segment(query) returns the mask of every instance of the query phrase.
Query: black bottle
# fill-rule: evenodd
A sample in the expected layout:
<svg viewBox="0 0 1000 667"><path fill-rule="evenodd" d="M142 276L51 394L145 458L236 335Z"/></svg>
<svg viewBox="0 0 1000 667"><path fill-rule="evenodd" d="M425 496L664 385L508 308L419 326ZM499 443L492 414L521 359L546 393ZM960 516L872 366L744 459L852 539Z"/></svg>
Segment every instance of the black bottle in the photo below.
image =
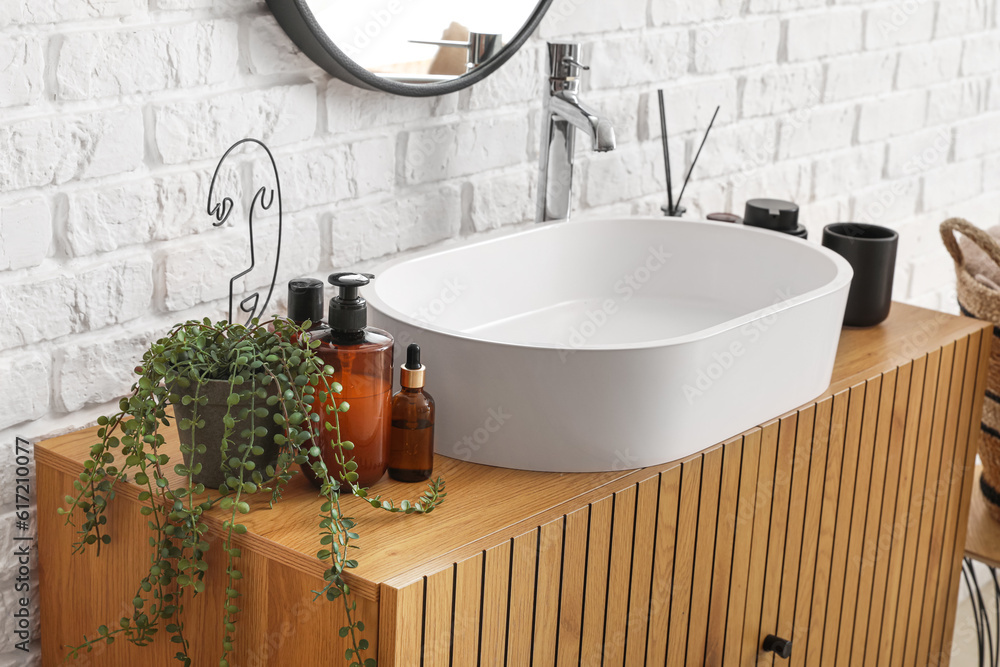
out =
<svg viewBox="0 0 1000 667"><path fill-rule="evenodd" d="M288 286L288 319L300 325L306 321L310 321L312 323L308 331L313 339L326 337L330 330L329 325L323 320L324 300L324 284L319 280L311 278L296 278L289 281Z"/></svg>

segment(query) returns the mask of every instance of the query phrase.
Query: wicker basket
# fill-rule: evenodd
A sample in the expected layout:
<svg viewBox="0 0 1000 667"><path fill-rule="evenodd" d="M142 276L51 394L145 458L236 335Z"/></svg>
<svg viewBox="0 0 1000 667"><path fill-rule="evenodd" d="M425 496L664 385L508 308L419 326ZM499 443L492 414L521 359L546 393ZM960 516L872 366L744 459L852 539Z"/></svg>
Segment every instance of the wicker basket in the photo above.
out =
<svg viewBox="0 0 1000 667"><path fill-rule="evenodd" d="M991 350L980 434L979 454L983 462L983 473L980 480L980 488L987 502L986 506L994 520L1000 522L1000 344L997 340L1000 335L1000 291L988 286L1000 272L1000 239L960 218L952 218L942 223L940 229L943 242L955 262L957 282L957 295L959 307L964 315L994 323L993 334L995 338ZM956 237L956 232L965 237L960 243Z"/></svg>

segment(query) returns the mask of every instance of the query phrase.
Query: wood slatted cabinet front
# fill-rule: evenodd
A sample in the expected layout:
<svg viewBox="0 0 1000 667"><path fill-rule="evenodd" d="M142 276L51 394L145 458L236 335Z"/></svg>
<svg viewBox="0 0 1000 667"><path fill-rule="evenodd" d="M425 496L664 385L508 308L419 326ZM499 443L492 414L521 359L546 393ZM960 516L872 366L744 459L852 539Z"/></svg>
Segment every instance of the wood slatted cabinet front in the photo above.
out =
<svg viewBox="0 0 1000 667"><path fill-rule="evenodd" d="M760 648L768 634L792 641L791 665L942 665L948 661L991 329L979 322L896 304L888 322L869 330L845 330L830 391L799 409L686 459L644 470L586 475L557 475L486 468L440 457L435 464L448 480L449 501L429 517L395 517L355 504L363 546L352 582L371 642L383 667L491 665L780 665L786 662ZM314 665L308 655L343 655L337 609L322 602L305 604L323 569L315 561L314 502L306 485L295 485L275 510L252 513L243 547L247 565L236 665ZM106 557L69 557L70 531L53 514L90 442L78 434L38 445L44 665L57 664L60 650L131 597L145 538L126 504L112 520L124 522ZM96 665L123 665L174 652L161 641L143 649L109 647ZM193 612L215 620L213 587ZM396 497L412 494L412 486L383 482L378 490ZM122 579L96 598L76 593ZM214 646L216 632L208 625L197 639ZM75 606L58 604L69 594Z"/></svg>
<svg viewBox="0 0 1000 667"><path fill-rule="evenodd" d="M552 595L510 602L506 621L532 625L533 664L632 665L782 665L784 661L761 649L768 634L793 642L789 665L947 665L960 561L991 330L968 320L966 331L951 338L928 336L954 319L938 314L913 322L908 334L884 343L889 363L865 367L857 363L814 402L686 460L634 473L574 512L554 517L511 539L508 550L551 534L562 547L561 563L551 548L537 547L524 570L484 569L488 586L513 591L526 578L560 590L559 605L552 606ZM506 655L498 642L481 645L477 665L529 665L509 648L524 646L522 629L508 631ZM448 605L425 609L425 631L455 613ZM865 331L847 331L848 344L864 338ZM400 664L420 665L419 660L399 656ZM488 594L481 601L491 607L497 600Z"/></svg>

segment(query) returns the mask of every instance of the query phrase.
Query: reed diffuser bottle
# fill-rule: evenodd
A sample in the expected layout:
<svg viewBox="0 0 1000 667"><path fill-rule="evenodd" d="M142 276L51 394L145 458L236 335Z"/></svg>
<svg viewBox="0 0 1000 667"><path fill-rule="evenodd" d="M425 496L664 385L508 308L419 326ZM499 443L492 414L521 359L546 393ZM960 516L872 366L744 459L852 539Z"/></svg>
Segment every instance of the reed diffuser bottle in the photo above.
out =
<svg viewBox="0 0 1000 667"><path fill-rule="evenodd" d="M420 363L420 347L416 344L410 344L407 349L407 359L401 370L400 382L402 389L392 398L389 460L388 471L391 478L406 482L420 482L430 478L433 470L433 459L434 447L433 440L435 409L433 398L424 390L425 367Z"/></svg>

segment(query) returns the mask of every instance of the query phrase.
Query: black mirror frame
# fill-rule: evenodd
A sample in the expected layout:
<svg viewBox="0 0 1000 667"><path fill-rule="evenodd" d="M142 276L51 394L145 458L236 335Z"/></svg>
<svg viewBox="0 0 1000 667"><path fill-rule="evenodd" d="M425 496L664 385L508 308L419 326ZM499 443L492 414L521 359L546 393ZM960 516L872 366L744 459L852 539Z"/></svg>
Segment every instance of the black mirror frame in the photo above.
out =
<svg viewBox="0 0 1000 667"><path fill-rule="evenodd" d="M537 27L551 4L553 0L540 0L526 22L510 42L506 44L497 56L467 73L447 81L417 84L400 82L385 78L372 73L354 61L335 45L318 24L307 4L307 0L265 0L279 24L300 50L314 62L335 77L362 88L413 97L437 96L455 92L474 84L491 74L508 60L524 43Z"/></svg>

